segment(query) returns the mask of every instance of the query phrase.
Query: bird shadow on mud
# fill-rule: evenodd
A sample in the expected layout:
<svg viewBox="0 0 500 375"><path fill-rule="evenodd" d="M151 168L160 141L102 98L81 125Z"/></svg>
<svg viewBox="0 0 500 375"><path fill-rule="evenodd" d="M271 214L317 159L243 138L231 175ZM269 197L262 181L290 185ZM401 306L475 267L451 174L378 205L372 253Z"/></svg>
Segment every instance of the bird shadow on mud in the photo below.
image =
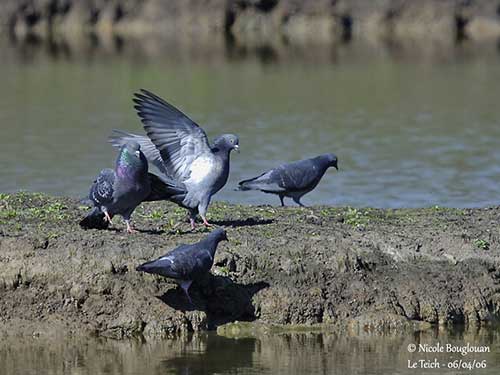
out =
<svg viewBox="0 0 500 375"><path fill-rule="evenodd" d="M215 228L207 228L197 222L197 226L194 230L189 227L189 223L178 223L170 229L141 229L135 228L137 232L145 234L156 235L161 235L166 233L170 234L181 235L185 235L194 233L198 232L205 233L209 233ZM275 221L272 219L267 219L247 218L245 219L227 220L211 221L211 225L212 224L217 227L247 227L272 224Z"/></svg>
<svg viewBox="0 0 500 375"><path fill-rule="evenodd" d="M175 310L186 311L204 311L207 315L207 320L208 328L212 329L220 325L238 320L243 321L251 321L256 319L254 306L252 302L253 296L261 290L270 286L267 282L260 282L249 284L241 284L233 282L229 277L223 276L216 276L209 274L204 279L194 282L189 291L193 303L190 303L180 286L170 289L162 295L156 297Z"/></svg>
<svg viewBox="0 0 500 375"><path fill-rule="evenodd" d="M249 226L247 227L262 225L268 225L273 223L275 221L272 219L261 219L251 218L248 218L241 220L242 219L230 220L211 221L211 223L218 226L231 227L244 227Z"/></svg>
<svg viewBox="0 0 500 375"><path fill-rule="evenodd" d="M143 234L157 235L161 235L166 233L166 231L165 230L157 229L141 229L135 228L136 231Z"/></svg>

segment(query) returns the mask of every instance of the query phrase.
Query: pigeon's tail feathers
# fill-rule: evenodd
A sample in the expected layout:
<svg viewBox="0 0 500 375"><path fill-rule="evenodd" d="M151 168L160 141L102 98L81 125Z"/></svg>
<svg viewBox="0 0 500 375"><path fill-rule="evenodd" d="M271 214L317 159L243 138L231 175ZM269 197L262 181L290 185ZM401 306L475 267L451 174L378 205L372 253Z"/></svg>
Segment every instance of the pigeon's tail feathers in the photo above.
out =
<svg viewBox="0 0 500 375"><path fill-rule="evenodd" d="M80 204L85 206L94 207L95 205L93 201L88 197L82 197L84 198L80 198L79 201Z"/></svg>
<svg viewBox="0 0 500 375"><path fill-rule="evenodd" d="M169 277L176 278L180 275L172 269L173 261L168 257L164 256L164 257L144 263L136 267L136 271L160 275L165 277Z"/></svg>
<svg viewBox="0 0 500 375"><path fill-rule="evenodd" d="M141 272L147 272L148 266L147 268L147 263L143 264L142 264L136 267L136 271Z"/></svg>
<svg viewBox="0 0 500 375"><path fill-rule="evenodd" d="M107 229L109 225L109 222L105 220L104 214L98 207L94 207L80 222L79 224L82 228L87 229Z"/></svg>
<svg viewBox="0 0 500 375"><path fill-rule="evenodd" d="M147 201L171 200L178 196L187 194L184 187L177 184L171 179L167 177L161 177L151 173L149 173L149 178L150 182L151 190L150 194L143 201Z"/></svg>
<svg viewBox="0 0 500 375"><path fill-rule="evenodd" d="M136 267L136 271L150 273L156 274L158 269L157 260L153 260L142 264Z"/></svg>
<svg viewBox="0 0 500 375"><path fill-rule="evenodd" d="M274 192L278 192L284 190L283 188L278 185L277 181L274 181L272 177L272 171L268 171L254 178L245 180L239 182L239 189L237 189L241 191L254 190L258 190Z"/></svg>
<svg viewBox="0 0 500 375"><path fill-rule="evenodd" d="M244 191L253 190L251 183L252 180L245 180L238 183L238 187L234 190L239 191Z"/></svg>
<svg viewBox="0 0 500 375"><path fill-rule="evenodd" d="M238 190L243 191L245 191L258 189L260 189L256 186L262 182L261 179L267 172L265 173L260 175L256 177L249 179L240 181L238 184Z"/></svg>

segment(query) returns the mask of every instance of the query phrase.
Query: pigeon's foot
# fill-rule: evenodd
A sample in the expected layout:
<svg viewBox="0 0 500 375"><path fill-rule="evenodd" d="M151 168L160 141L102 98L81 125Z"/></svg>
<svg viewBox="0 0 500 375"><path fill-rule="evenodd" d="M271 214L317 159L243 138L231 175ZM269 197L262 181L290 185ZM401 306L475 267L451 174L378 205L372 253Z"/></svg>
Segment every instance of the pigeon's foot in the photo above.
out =
<svg viewBox="0 0 500 375"><path fill-rule="evenodd" d="M126 233L134 234L132 233L137 233L137 229L136 231L130 223L129 220L125 220L127 227L126 231L128 232Z"/></svg>
<svg viewBox="0 0 500 375"><path fill-rule="evenodd" d="M188 281L182 281L180 285L186 296L190 304L194 306L194 304L189 294L188 290L193 281L190 280Z"/></svg>
<svg viewBox="0 0 500 375"><path fill-rule="evenodd" d="M206 227L213 227L213 225L209 223L205 217L202 217L203 223L205 226Z"/></svg>
<svg viewBox="0 0 500 375"><path fill-rule="evenodd" d="M294 197L293 199L295 203L296 203L301 207L303 208L306 207L305 205L300 202L300 198L296 198Z"/></svg>
<svg viewBox="0 0 500 375"><path fill-rule="evenodd" d="M104 212L105 218L105 220L109 222L108 223L112 225L113 224L112 222L112 218L107 211Z"/></svg>
<svg viewBox="0 0 500 375"><path fill-rule="evenodd" d="M279 195L280 203L281 201L281 206L283 207L285 206L284 201L284 197L283 195Z"/></svg>
<svg viewBox="0 0 500 375"><path fill-rule="evenodd" d="M195 221L193 218L190 218L190 225L192 230L194 230L196 228Z"/></svg>

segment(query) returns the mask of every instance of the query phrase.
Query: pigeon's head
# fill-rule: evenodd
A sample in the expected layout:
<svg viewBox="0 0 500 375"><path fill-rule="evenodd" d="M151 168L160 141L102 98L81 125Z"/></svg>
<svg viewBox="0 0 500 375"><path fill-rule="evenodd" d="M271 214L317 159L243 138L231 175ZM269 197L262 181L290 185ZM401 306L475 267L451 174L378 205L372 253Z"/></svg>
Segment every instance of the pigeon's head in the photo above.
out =
<svg viewBox="0 0 500 375"><path fill-rule="evenodd" d="M141 154L140 148L140 144L138 142L134 141L128 141L128 142L124 144L124 151L125 149L127 153L131 155L135 155L136 157L140 158Z"/></svg>
<svg viewBox="0 0 500 375"><path fill-rule="evenodd" d="M214 147L223 150L229 151L234 150L238 152L239 152L239 140L237 136L232 134L224 134L214 139Z"/></svg>
<svg viewBox="0 0 500 375"><path fill-rule="evenodd" d="M225 230L222 228L218 228L211 232L211 235L218 241L228 241L227 235Z"/></svg>
<svg viewBox="0 0 500 375"><path fill-rule="evenodd" d="M147 160L142 152L141 152L139 143L135 141L128 141L122 146L120 154L116 163L123 168L127 169L131 169L140 172L147 172L148 166Z"/></svg>
<svg viewBox="0 0 500 375"><path fill-rule="evenodd" d="M328 161L330 167L336 167L334 168L338 170L338 164L337 166L338 160L335 154L331 153L324 155Z"/></svg>
<svg viewBox="0 0 500 375"><path fill-rule="evenodd" d="M125 152L131 156L133 155L134 156L140 158L141 156L141 145L135 141L129 141L125 143L124 143L122 147L122 151Z"/></svg>

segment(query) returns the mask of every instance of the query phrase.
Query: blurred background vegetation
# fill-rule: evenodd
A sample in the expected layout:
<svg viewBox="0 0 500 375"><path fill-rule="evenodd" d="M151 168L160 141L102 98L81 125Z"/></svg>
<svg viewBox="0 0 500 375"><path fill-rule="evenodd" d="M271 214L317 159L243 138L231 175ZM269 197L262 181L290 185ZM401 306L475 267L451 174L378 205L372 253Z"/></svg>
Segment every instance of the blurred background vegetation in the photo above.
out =
<svg viewBox="0 0 500 375"><path fill-rule="evenodd" d="M356 39L361 39L387 47L414 51L416 45L428 55L441 54L458 43L469 41L500 48L500 0L255 0L2 0L0 7L0 30L14 43L49 43L53 50L91 48L98 45L106 49L120 49L126 41L134 42L143 54L154 55L180 41L189 43L205 55L216 55L224 48L237 55L255 52L266 60L290 54L290 47L298 48L305 55L311 46L329 47Z"/></svg>

